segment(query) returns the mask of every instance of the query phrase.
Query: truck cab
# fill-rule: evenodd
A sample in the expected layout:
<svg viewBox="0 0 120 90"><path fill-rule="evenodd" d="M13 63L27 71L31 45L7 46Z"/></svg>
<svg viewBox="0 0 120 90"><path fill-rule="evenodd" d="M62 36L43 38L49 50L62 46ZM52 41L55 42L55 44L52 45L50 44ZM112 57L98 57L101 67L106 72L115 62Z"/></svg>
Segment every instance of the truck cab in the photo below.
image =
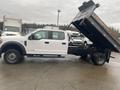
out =
<svg viewBox="0 0 120 90"><path fill-rule="evenodd" d="M46 29L40 30L38 28L38 30L26 36L28 37L26 48L28 54L67 54L68 42L68 37L66 33L67 32L65 32L61 30L55 30L51 29L51 30Z"/></svg>
<svg viewBox="0 0 120 90"><path fill-rule="evenodd" d="M45 29L38 29L33 32L28 34L29 35L23 36L13 36L1 37L0 42L1 54L5 53L4 54L4 58L5 62L12 64L21 62L26 54L27 57L28 56L41 56L50 55L54 56L52 55L56 55L58 56L67 54L68 48L68 36L66 32L62 30Z"/></svg>

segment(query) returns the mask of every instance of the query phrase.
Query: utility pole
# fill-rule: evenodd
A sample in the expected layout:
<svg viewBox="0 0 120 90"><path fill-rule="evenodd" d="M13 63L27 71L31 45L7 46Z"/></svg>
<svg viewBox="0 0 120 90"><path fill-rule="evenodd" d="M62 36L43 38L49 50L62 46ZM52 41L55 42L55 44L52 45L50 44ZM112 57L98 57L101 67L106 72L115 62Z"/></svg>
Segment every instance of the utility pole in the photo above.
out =
<svg viewBox="0 0 120 90"><path fill-rule="evenodd" d="M59 15L61 11L61 10L56 11L58 12L57 21L57 26L59 26Z"/></svg>
<svg viewBox="0 0 120 90"><path fill-rule="evenodd" d="M6 19L6 15L4 15L3 18L3 31L5 31L5 27L4 23Z"/></svg>

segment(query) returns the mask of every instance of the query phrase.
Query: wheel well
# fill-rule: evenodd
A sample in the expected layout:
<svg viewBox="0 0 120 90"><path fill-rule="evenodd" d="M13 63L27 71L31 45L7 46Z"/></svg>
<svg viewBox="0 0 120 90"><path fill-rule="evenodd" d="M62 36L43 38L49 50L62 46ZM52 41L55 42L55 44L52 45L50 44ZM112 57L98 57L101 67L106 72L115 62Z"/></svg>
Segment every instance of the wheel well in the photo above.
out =
<svg viewBox="0 0 120 90"><path fill-rule="evenodd" d="M2 53L6 52L8 49L14 49L19 51L22 55L26 54L25 48L23 46L15 44L8 44L4 45L1 49L2 49Z"/></svg>

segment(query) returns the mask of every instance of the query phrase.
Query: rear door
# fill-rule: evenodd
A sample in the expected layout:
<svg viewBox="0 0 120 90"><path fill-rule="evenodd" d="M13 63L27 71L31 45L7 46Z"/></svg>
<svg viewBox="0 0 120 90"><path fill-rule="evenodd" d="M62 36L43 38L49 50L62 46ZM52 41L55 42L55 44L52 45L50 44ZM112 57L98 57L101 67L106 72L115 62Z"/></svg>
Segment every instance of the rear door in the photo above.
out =
<svg viewBox="0 0 120 90"><path fill-rule="evenodd" d="M52 31L48 34L52 36L51 37L49 40L50 44L49 42L49 47L48 48L51 54L67 54L68 46L68 39L66 33L61 31Z"/></svg>

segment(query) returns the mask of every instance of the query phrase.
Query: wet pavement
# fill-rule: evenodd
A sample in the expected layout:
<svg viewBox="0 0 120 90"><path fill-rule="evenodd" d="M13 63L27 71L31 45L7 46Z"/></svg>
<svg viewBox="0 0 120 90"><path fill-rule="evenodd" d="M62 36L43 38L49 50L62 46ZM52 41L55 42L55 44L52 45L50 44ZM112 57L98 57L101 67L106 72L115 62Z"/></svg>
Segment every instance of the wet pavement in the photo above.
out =
<svg viewBox="0 0 120 90"><path fill-rule="evenodd" d="M10 65L6 64L2 61L1 60L0 67L0 90L120 90L120 55L118 54L113 53L114 57L116 54L116 58L112 58L109 64L106 63L104 66L95 66L84 61L78 59L79 57L70 56L65 59L41 59L27 59L24 63L15 65Z"/></svg>

